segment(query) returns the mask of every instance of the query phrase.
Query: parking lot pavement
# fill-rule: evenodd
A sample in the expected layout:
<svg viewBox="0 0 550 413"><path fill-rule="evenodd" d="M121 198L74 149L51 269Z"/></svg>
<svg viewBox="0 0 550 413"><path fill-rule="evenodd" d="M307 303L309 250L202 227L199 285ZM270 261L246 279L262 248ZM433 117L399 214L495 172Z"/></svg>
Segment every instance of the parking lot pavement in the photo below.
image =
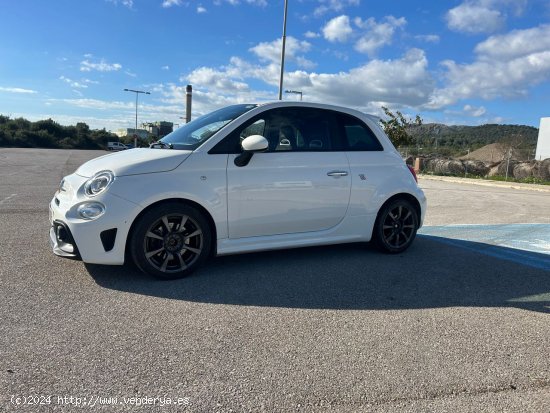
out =
<svg viewBox="0 0 550 413"><path fill-rule="evenodd" d="M468 249L472 249L476 252L550 271L550 224L500 224L498 225L458 225L425 227L420 230L420 234L442 242Z"/></svg>
<svg viewBox="0 0 550 413"><path fill-rule="evenodd" d="M467 178L447 176L439 176L435 175L419 174L418 178L423 181L427 181L431 180L455 183L465 184L489 187L535 191L540 192L550 192L550 185L520 183L511 181L500 181L471 178Z"/></svg>
<svg viewBox="0 0 550 413"><path fill-rule="evenodd" d="M465 239L459 226L453 239L450 232L421 235L407 253L389 256L361 244L267 252L217 258L190 278L162 283L127 267L92 266L52 256L47 240L48 222L47 205L62 175L75 169L78 163L103 152L19 150L0 149L0 354L0 411L72 411L68 397L117 397L117 406L82 407L83 411L234 412L358 412L477 411L543 412L550 406L550 271L503 257L510 251L520 251L513 245L492 245L502 256L480 253L488 239ZM499 188L481 188L455 183L420 180L430 201L425 228L454 224L548 224L548 194ZM137 408L131 397L181 397L189 404ZM17 407L10 402L11 396L52 395L51 405ZM540 258L547 254L531 251Z"/></svg>

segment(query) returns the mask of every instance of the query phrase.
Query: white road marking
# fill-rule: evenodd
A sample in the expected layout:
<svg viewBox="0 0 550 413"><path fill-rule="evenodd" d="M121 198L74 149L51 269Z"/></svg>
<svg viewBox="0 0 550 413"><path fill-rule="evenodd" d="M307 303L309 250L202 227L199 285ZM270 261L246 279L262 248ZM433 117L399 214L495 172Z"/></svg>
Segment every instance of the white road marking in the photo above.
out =
<svg viewBox="0 0 550 413"><path fill-rule="evenodd" d="M12 198L18 195L16 194L11 194L11 195L1 200L0 201L0 205L4 204L6 202Z"/></svg>

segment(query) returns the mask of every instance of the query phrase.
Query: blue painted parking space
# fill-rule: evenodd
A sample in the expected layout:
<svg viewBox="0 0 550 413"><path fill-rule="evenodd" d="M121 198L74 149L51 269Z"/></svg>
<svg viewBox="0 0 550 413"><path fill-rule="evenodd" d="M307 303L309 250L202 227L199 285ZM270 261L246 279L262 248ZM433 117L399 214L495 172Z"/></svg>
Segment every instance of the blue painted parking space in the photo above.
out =
<svg viewBox="0 0 550 413"><path fill-rule="evenodd" d="M460 225L438 226L425 226L419 231L419 235L429 237L438 241L506 260L541 269L550 270L550 224L504 224L500 225Z"/></svg>

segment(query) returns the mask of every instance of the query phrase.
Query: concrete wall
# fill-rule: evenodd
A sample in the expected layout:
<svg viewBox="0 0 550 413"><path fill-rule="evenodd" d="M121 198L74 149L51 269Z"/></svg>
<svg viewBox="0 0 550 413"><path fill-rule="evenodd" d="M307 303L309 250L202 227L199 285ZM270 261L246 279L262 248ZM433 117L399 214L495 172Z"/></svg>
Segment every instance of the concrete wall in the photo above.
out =
<svg viewBox="0 0 550 413"><path fill-rule="evenodd" d="M538 139L535 160L542 160L550 158L550 116L545 118L541 118Z"/></svg>

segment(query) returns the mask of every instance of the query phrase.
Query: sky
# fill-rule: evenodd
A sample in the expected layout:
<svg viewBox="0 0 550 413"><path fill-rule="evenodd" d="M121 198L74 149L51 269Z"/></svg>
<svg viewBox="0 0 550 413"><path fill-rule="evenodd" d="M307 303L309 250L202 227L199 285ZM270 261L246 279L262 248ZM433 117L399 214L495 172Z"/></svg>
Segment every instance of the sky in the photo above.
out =
<svg viewBox="0 0 550 413"><path fill-rule="evenodd" d="M122 90L126 88L148 91L151 95L139 95L138 122L170 121L179 124L185 115L185 86L193 85L193 118L229 104L272 101L278 99L278 92L284 0L47 0L3 0L0 30L0 114L34 120L50 118L64 125L85 122L93 128L112 130L135 126L135 94ZM550 0L396 0L383 2L370 0L288 0L286 58L283 90L302 91L304 100L345 106L381 116L383 105L412 117L418 114L427 122L473 125L489 123L522 124L538 127L541 117L550 117ZM299 94L283 93L284 100L298 100Z"/></svg>

